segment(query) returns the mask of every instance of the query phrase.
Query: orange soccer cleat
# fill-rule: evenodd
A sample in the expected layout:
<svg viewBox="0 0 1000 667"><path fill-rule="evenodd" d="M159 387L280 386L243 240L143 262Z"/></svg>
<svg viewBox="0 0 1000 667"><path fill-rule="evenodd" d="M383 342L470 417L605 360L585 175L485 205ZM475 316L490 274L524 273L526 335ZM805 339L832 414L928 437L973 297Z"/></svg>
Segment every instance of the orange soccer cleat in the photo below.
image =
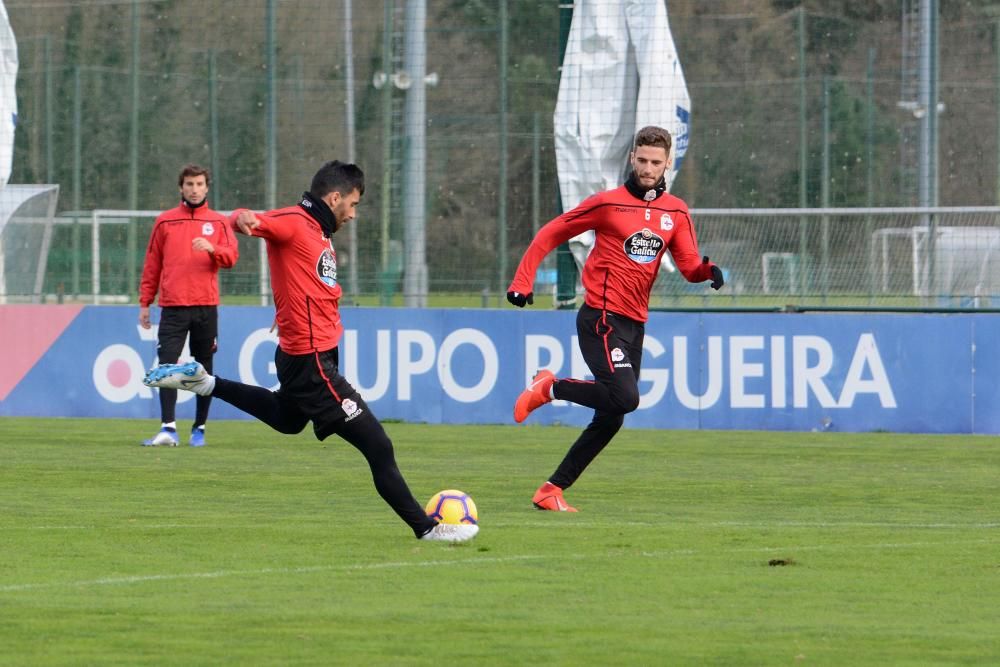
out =
<svg viewBox="0 0 1000 667"><path fill-rule="evenodd" d="M551 392L552 386L556 380L555 376L551 371L543 369L536 373L531 384L517 398L514 408L514 420L518 423L523 422L532 411L552 400Z"/></svg>
<svg viewBox="0 0 1000 667"><path fill-rule="evenodd" d="M577 512L577 509L567 504L563 496L563 489L549 482L545 482L535 493L532 500L535 507L540 510L568 512Z"/></svg>

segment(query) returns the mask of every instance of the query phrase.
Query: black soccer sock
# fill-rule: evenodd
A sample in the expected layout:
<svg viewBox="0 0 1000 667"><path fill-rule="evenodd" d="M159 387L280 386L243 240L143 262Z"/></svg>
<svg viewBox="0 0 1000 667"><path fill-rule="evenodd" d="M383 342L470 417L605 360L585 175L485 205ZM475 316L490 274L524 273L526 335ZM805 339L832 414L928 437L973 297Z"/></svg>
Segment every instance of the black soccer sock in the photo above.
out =
<svg viewBox="0 0 1000 667"><path fill-rule="evenodd" d="M161 411L161 422L166 423L170 423L176 421L176 413L177 389L171 389L159 388L159 400Z"/></svg>
<svg viewBox="0 0 1000 667"><path fill-rule="evenodd" d="M193 424L193 428L201 427L206 424L212 399L212 396L205 396L197 395L196 400L196 416ZM213 356L209 354L206 356L195 356L195 360L201 363L205 369L207 373L211 375L213 371Z"/></svg>
<svg viewBox="0 0 1000 667"><path fill-rule="evenodd" d="M336 433L359 450L365 457L369 465L377 492L402 520L409 525L417 538L423 535L435 526L435 521L429 518L426 513L413 496L395 461L392 443L381 424L369 410L361 416L343 424L337 429Z"/></svg>
<svg viewBox="0 0 1000 667"><path fill-rule="evenodd" d="M308 418L300 412L281 401L275 393L263 388L224 379L217 376L212 395L255 417L277 431L286 434L295 434L301 432L308 422Z"/></svg>
<svg viewBox="0 0 1000 667"><path fill-rule="evenodd" d="M564 490L573 484L610 441L621 427L624 421L624 415L596 412L591 422L570 448L555 472L548 480Z"/></svg>
<svg viewBox="0 0 1000 667"><path fill-rule="evenodd" d="M206 424L212 399L212 396L205 396L197 395L196 400L196 416L193 424L193 428L204 426Z"/></svg>

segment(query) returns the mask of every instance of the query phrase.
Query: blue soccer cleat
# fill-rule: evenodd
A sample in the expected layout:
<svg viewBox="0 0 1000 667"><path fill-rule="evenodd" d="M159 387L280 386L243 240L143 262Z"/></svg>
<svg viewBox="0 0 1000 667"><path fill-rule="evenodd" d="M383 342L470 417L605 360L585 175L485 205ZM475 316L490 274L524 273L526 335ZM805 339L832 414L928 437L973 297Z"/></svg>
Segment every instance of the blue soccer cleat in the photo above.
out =
<svg viewBox="0 0 1000 667"><path fill-rule="evenodd" d="M175 429L163 427L158 433L148 440L143 441L142 446L167 446L176 447L178 444L178 437Z"/></svg>
<svg viewBox="0 0 1000 667"><path fill-rule="evenodd" d="M204 428L194 428L191 432L189 443L190 447L202 447L206 445Z"/></svg>
<svg viewBox="0 0 1000 667"><path fill-rule="evenodd" d="M183 364L162 364L148 371L143 380L143 384L150 387L187 390L203 396L208 396L214 388L215 378L207 373L202 364L196 361Z"/></svg>

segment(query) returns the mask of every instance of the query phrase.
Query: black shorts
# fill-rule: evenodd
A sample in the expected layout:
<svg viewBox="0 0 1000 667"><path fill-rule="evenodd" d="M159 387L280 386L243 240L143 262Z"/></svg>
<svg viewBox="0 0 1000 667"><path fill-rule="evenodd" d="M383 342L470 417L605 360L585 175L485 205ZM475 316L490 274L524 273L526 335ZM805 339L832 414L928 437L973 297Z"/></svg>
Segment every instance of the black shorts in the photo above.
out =
<svg viewBox="0 0 1000 667"><path fill-rule="evenodd" d="M190 333L189 350L194 358L210 369L210 361L217 349L218 321L218 306L168 306L161 309L161 315L158 327L158 346L157 350L160 363L176 363L183 349L185 341Z"/></svg>
<svg viewBox="0 0 1000 667"><path fill-rule="evenodd" d="M339 356L337 347L331 350L302 355L288 355L279 348L275 351L275 364L280 386L276 393L285 410L297 411L310 420L317 438L321 440L337 432L343 424L370 414L370 410L357 391L339 372Z"/></svg>
<svg viewBox="0 0 1000 667"><path fill-rule="evenodd" d="M612 312L599 310L584 304L578 313L577 320L578 341L581 352L596 381L608 383L628 382L637 382L641 367L645 327L643 323Z"/></svg>

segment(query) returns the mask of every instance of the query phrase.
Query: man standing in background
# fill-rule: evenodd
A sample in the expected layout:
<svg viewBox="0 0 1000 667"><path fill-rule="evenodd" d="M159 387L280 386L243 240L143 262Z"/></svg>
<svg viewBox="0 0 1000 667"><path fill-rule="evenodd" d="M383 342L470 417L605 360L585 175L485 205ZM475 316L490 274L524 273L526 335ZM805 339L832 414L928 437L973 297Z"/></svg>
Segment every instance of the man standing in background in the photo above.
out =
<svg viewBox="0 0 1000 667"><path fill-rule="evenodd" d="M139 324L146 329L151 328L150 307L158 292L161 311L157 347L159 363L176 363L190 334L190 354L210 372L217 346L219 290L218 285L218 268L231 268L238 259L238 244L225 216L209 208L207 202L211 176L207 169L195 164L183 166L178 179L181 201L178 206L161 214L155 221L146 252L139 292ZM160 389L161 427L159 432L144 442L143 446L178 445L175 413L177 389ZM196 414L189 441L190 446L199 447L205 445L205 428L212 396L196 397Z"/></svg>

